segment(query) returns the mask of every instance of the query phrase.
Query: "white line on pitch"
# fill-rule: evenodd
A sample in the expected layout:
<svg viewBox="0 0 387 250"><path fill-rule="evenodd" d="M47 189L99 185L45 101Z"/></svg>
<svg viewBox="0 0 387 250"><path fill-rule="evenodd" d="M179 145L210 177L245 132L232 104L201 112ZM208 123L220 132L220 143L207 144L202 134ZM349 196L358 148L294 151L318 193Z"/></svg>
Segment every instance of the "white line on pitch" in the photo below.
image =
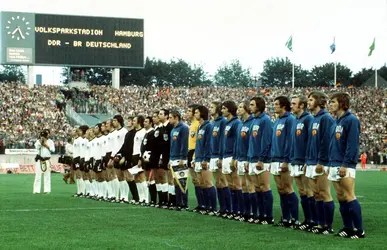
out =
<svg viewBox="0 0 387 250"><path fill-rule="evenodd" d="M49 211L64 211L91 210L126 210L139 209L142 207L95 207L81 208L77 207L75 208L50 208L44 209L46 208L28 209L12 209L0 210L0 212L30 212Z"/></svg>

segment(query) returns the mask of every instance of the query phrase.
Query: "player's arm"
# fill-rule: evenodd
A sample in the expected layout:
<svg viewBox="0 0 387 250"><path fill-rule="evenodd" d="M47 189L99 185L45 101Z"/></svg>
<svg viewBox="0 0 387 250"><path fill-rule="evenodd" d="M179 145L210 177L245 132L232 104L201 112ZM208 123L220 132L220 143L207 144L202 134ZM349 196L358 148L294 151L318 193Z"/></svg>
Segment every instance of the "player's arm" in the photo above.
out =
<svg viewBox="0 0 387 250"><path fill-rule="evenodd" d="M183 125L182 130L181 128L182 135L180 139L181 141L180 155L181 155L183 159L187 159L188 155L188 144L189 132L189 128L187 126Z"/></svg>
<svg viewBox="0 0 387 250"><path fill-rule="evenodd" d="M334 122L333 118L332 118L328 116L322 118L320 124L320 130L321 132L320 137L320 141L317 164L322 165L326 164L326 159L329 159L329 152L331 136L331 130L334 123Z"/></svg>
<svg viewBox="0 0 387 250"><path fill-rule="evenodd" d="M350 120L347 133L346 149L343 161L342 166L347 167L350 165L357 164L357 159L359 143L360 129L360 123L358 119L354 118Z"/></svg>
<svg viewBox="0 0 387 250"><path fill-rule="evenodd" d="M289 163L291 155L291 150L293 142L293 138L292 133L295 121L295 119L289 118L287 118L285 123L286 129L285 140L284 159L284 163Z"/></svg>
<svg viewBox="0 0 387 250"><path fill-rule="evenodd" d="M218 131L219 136L219 140L218 143L220 144L219 147L219 156L220 162L222 158L223 160L224 150L224 141L223 143L224 137L224 133L226 121L224 120L223 119L220 123L219 128L219 133Z"/></svg>
<svg viewBox="0 0 387 250"><path fill-rule="evenodd" d="M261 142L260 140L261 145L260 150L261 148L260 155L258 161L261 162L262 162L269 157L270 152L271 148L272 138L273 130L272 123L269 119L265 119L264 122L263 122L260 124L259 133L261 133Z"/></svg>
<svg viewBox="0 0 387 250"><path fill-rule="evenodd" d="M40 150L42 146L40 142L40 140L37 140L35 143L35 148L38 150Z"/></svg>
<svg viewBox="0 0 387 250"><path fill-rule="evenodd" d="M211 156L211 136L212 126L213 125L209 124L206 126L205 137L204 148L203 153L203 157L204 161L209 162L210 162Z"/></svg>
<svg viewBox="0 0 387 250"><path fill-rule="evenodd" d="M55 146L53 141L52 140L48 140L47 143L49 147L50 152L53 153L55 152Z"/></svg>

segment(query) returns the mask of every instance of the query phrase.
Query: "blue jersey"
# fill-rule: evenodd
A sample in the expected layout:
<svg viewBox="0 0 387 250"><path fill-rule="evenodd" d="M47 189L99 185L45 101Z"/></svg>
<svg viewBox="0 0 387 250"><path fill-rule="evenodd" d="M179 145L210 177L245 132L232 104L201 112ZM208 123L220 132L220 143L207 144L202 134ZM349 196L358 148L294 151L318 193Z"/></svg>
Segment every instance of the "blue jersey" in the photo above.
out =
<svg viewBox="0 0 387 250"><path fill-rule="evenodd" d="M349 111L346 111L343 116L336 121L333 127L330 139L330 150L329 157L331 166L338 167L336 166L341 166L355 169L358 161L359 151L359 147L360 125L359 119L355 116Z"/></svg>
<svg viewBox="0 0 387 250"><path fill-rule="evenodd" d="M309 135L309 146L307 152L307 165L313 165L320 164L328 167L329 159L330 134L334 121L333 117L329 114L327 110L321 109L314 117L310 128Z"/></svg>
<svg viewBox="0 0 387 250"><path fill-rule="evenodd" d="M292 152L291 156L292 164L297 165L304 165L306 162L306 154L308 146L309 130L311 123L312 125L313 116L307 112L303 112L301 116L297 118L296 123L293 129L293 137L294 139L292 145Z"/></svg>
<svg viewBox="0 0 387 250"><path fill-rule="evenodd" d="M200 162L204 161L208 162L210 161L211 151L211 146L210 141L211 143L211 137L212 125L207 119L204 123L200 125L198 130L197 135L195 150L195 162Z"/></svg>
<svg viewBox="0 0 387 250"><path fill-rule="evenodd" d="M227 122L226 118L222 116L218 116L213 123L213 126L211 140L211 158L215 158L222 159L223 155L223 150L222 145L223 147L223 141L225 125Z"/></svg>
<svg viewBox="0 0 387 250"><path fill-rule="evenodd" d="M272 144L271 150L272 162L281 162L289 163L291 155L291 148L293 140L292 131L296 119L290 112L286 112L276 120L273 127Z"/></svg>
<svg viewBox="0 0 387 250"><path fill-rule="evenodd" d="M237 142L235 145L233 158L239 161L247 161L248 159L249 139L250 141L251 125L253 120L253 116L249 116L247 120L242 123L242 122L239 124L238 129L237 138Z"/></svg>
<svg viewBox="0 0 387 250"><path fill-rule="evenodd" d="M266 163L270 163L271 159L271 146L273 130L273 125L271 120L269 116L264 112L253 119L251 126L251 132L249 144L248 157L249 162L256 162L260 161Z"/></svg>
<svg viewBox="0 0 387 250"><path fill-rule="evenodd" d="M233 152L234 152L235 145L237 141L237 132L238 127L241 122L237 117L232 117L231 120L227 121L224 133L223 144L223 158L227 158L232 157L234 156Z"/></svg>
<svg viewBox="0 0 387 250"><path fill-rule="evenodd" d="M170 160L185 160L187 159L188 151L188 144L189 130L188 126L181 122L180 122L172 129L170 138L171 138Z"/></svg>

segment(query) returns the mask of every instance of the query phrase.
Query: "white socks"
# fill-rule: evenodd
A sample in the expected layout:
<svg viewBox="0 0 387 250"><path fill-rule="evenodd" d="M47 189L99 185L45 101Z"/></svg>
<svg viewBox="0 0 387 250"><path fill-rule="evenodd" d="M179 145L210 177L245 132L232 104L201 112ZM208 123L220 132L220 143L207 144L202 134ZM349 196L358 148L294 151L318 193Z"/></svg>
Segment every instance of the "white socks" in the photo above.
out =
<svg viewBox="0 0 387 250"><path fill-rule="evenodd" d="M119 199L120 186L119 182L117 178L116 178L112 181L113 183L113 193L115 198L118 199Z"/></svg>
<svg viewBox="0 0 387 250"><path fill-rule="evenodd" d="M172 195L176 195L175 190L175 186L171 185L169 185L168 192L168 193Z"/></svg>
<svg viewBox="0 0 387 250"><path fill-rule="evenodd" d="M142 184L140 183L136 183L136 185L138 192L139 197L139 201L142 202L144 201L144 197L142 188Z"/></svg>
<svg viewBox="0 0 387 250"><path fill-rule="evenodd" d="M146 181L145 181L141 183L142 185L143 193L145 202L148 203L149 203L149 194L148 185Z"/></svg>
<svg viewBox="0 0 387 250"><path fill-rule="evenodd" d="M107 198L108 196L108 192L109 186L107 182L108 181L103 181L102 184L101 191L102 191L101 195L103 198Z"/></svg>
<svg viewBox="0 0 387 250"><path fill-rule="evenodd" d="M121 181L119 182L120 188L120 200L123 199L125 200L123 201L128 201L129 191L129 187L127 182L125 181Z"/></svg>

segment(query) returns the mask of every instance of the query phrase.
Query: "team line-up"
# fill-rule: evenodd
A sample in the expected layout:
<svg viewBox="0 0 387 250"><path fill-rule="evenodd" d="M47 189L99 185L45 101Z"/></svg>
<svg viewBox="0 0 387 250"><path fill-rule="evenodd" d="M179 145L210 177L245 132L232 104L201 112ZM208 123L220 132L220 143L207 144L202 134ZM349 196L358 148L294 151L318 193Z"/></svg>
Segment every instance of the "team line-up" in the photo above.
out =
<svg viewBox="0 0 387 250"><path fill-rule="evenodd" d="M269 224L321 234L333 234L332 227L335 207L330 190L330 180L336 191L343 227L336 235L345 238L365 238L362 222L361 207L356 198L354 188L359 149L360 124L358 118L350 112L350 96L346 93L336 93L329 97L322 92L315 91L306 96L295 96L291 98L282 95L275 98L274 108L277 118L274 123L266 113L266 103L263 97L254 97L248 101L237 103L233 101L213 102L209 108L201 105L189 105L187 115L190 126L183 123L180 111L163 109L153 113L153 117L138 116L127 120L127 130L124 126L124 120L120 114L92 128L83 125L77 129L74 136L72 165L77 179L77 197L88 197L103 201L137 204L174 210L188 210L188 181L192 178L198 207L190 211L207 215L259 224ZM273 175L279 195L282 215L278 223L274 223L273 212L273 196L270 185L271 175ZM299 222L299 199L304 215L304 222ZM293 188L293 178L298 188L299 198ZM133 198L129 202L129 190Z"/></svg>

